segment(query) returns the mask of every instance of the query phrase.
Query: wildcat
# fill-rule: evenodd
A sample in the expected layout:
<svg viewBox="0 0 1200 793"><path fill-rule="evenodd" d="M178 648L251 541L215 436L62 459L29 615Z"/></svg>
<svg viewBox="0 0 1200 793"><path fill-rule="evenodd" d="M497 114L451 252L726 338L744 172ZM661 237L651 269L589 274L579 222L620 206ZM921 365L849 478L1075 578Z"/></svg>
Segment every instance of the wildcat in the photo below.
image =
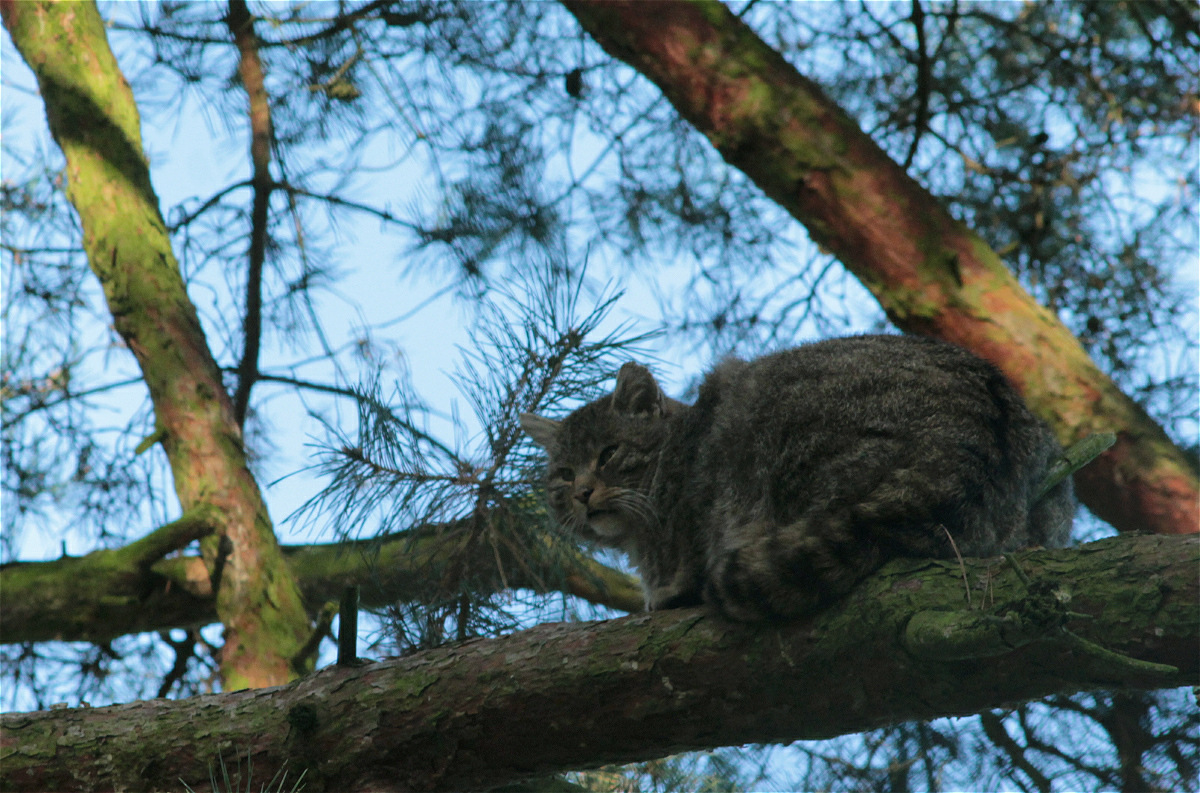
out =
<svg viewBox="0 0 1200 793"><path fill-rule="evenodd" d="M631 361L620 368L614 391L558 420L523 413L521 426L549 455L545 484L553 517L583 539L625 551L641 573L648 610L708 604L730 619L741 621L777 620L809 614L842 595L888 559L900 556L941 557L990 555L1030 545L1062 546L1069 537L1074 505L1069 477L1035 504L1035 494L1061 450L1047 427L1032 415L1017 392L994 366L951 344L921 337L871 335L822 341L749 361L728 358L705 377L693 406L666 397L648 369Z"/></svg>

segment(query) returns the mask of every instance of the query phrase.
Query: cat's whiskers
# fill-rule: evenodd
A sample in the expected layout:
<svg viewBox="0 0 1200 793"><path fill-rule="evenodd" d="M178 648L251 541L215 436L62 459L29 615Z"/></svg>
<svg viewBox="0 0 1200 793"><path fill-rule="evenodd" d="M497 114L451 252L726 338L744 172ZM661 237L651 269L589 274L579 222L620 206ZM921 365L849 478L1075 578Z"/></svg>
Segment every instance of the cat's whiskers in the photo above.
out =
<svg viewBox="0 0 1200 793"><path fill-rule="evenodd" d="M661 523L651 499L646 495L634 489L622 488L612 500L613 506L638 518L645 526L655 528L659 527Z"/></svg>

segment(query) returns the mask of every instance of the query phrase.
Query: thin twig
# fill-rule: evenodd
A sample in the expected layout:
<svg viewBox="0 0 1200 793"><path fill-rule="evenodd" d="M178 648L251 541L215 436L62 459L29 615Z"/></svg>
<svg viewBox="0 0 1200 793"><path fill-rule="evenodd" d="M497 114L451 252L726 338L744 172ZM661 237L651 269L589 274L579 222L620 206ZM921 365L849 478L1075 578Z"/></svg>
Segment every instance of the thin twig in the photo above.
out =
<svg viewBox="0 0 1200 793"><path fill-rule="evenodd" d="M931 67L925 32L925 14L918 0L912 0L912 10L911 19L917 39L917 61L916 98L917 106L914 122L914 132L910 147L902 168L907 171L913 162L921 139L928 126L930 91L930 75Z"/></svg>
<svg viewBox="0 0 1200 793"><path fill-rule="evenodd" d="M953 536L943 524L941 527L948 539L958 561L964 585L968 607L972 606L972 601L967 573L964 560L955 542Z"/></svg>

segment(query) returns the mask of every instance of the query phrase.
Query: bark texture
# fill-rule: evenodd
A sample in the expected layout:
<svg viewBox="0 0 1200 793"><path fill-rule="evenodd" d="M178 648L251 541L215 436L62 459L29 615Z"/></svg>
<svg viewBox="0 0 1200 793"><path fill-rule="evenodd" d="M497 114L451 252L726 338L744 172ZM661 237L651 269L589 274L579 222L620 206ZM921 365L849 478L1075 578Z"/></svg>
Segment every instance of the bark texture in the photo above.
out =
<svg viewBox="0 0 1200 793"><path fill-rule="evenodd" d="M0 589L4 594L4 618L0 625L0 644L60 640L105 642L126 634L206 625L218 621L211 583L202 559L195 556L162 557L165 553L213 530L217 517L203 513L181 520L129 546L45 562L16 562L0 567ZM307 613L316 615L327 602L337 600L347 585L360 586L364 608L381 608L393 603L427 600L451 564L463 564L464 552L473 554L465 563L473 569L490 571L490 578L476 583L495 592L511 587L543 592L560 591L623 611L641 611L643 600L640 584L631 576L605 566L575 550L547 543L544 559L513 559L507 546L496 554L489 545L468 542L462 526L451 525L421 529L380 541L282 546L283 558L300 588Z"/></svg>
<svg viewBox="0 0 1200 793"><path fill-rule="evenodd" d="M155 408L156 438L168 457L178 497L185 515L209 509L216 532L202 543L209 571L219 579L215 608L226 630L221 674L226 690L283 683L292 677L288 659L303 643L308 627L299 592L280 554L260 491L246 465L241 431L192 303L189 299L158 206L141 142L139 117L134 97L112 54L95 3L5 2L0 7L12 40L36 76L51 131L66 158L67 196L79 215L89 264L101 282L115 328L138 362Z"/></svg>
<svg viewBox="0 0 1200 793"><path fill-rule="evenodd" d="M1071 550L1024 552L1017 559L1033 581L1028 589L1004 560L972 560L966 566L924 559L893 562L816 620L777 627L727 627L695 610L674 610L598 623L547 624L502 639L478 640L358 668L330 668L283 687L170 701L157 700L110 707L0 716L0 788L7 790L179 790L181 780L202 791L216 757L250 759L256 779L267 780L286 762L291 775L306 771L306 790L475 790L560 771L731 744L824 738L904 720L970 713L1058 693L1095 689L1145 689L1193 684L1200 673L1200 537L1149 536L1112 538ZM998 654L991 642L943 640L954 649L941 657L924 642L916 655L905 644L906 624L925 612L961 613L1026 614L1046 596L1094 619L1074 621L1071 630L1128 657L1177 667L1166 672L1090 651L1064 638L1036 638L1027 630L1018 649ZM971 585L971 607L965 601L964 575Z"/></svg>
<svg viewBox="0 0 1200 793"><path fill-rule="evenodd" d="M1117 444L1075 477L1078 494L1090 510L1119 529L1172 534L1200 532L1200 484L1183 454L1149 416L1096 367L1073 335L1048 311L1036 303L983 240L956 220L866 135L852 119L721 3L632 0L562 0L584 28L607 52L632 66L656 84L684 118L705 134L719 152L807 228L813 240L832 251L875 296L895 324L906 331L940 337L970 349L1000 367L1038 413L1052 423L1061 442L1069 443L1098 432L1116 432Z"/></svg>

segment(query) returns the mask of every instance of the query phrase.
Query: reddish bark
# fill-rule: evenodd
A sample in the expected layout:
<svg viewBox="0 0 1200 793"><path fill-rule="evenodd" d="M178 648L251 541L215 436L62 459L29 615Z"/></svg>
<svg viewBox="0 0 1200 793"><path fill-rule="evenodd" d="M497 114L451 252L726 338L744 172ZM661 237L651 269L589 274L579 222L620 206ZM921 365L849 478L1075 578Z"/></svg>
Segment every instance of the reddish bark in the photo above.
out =
<svg viewBox="0 0 1200 793"><path fill-rule="evenodd" d="M684 117L705 134L726 160L746 173L761 189L807 227L813 239L831 251L872 291L895 325L907 331L941 337L972 350L999 366L1066 443L1099 432L1116 432L1119 442L1076 478L1077 491L1087 507L1119 529L1174 534L1200 531L1200 486L1185 457L1158 426L1093 363L1069 330L1029 296L983 240L950 216L937 200L903 171L846 114L720 3L632 0L562 0L583 26L608 52L630 64L656 84Z"/></svg>

